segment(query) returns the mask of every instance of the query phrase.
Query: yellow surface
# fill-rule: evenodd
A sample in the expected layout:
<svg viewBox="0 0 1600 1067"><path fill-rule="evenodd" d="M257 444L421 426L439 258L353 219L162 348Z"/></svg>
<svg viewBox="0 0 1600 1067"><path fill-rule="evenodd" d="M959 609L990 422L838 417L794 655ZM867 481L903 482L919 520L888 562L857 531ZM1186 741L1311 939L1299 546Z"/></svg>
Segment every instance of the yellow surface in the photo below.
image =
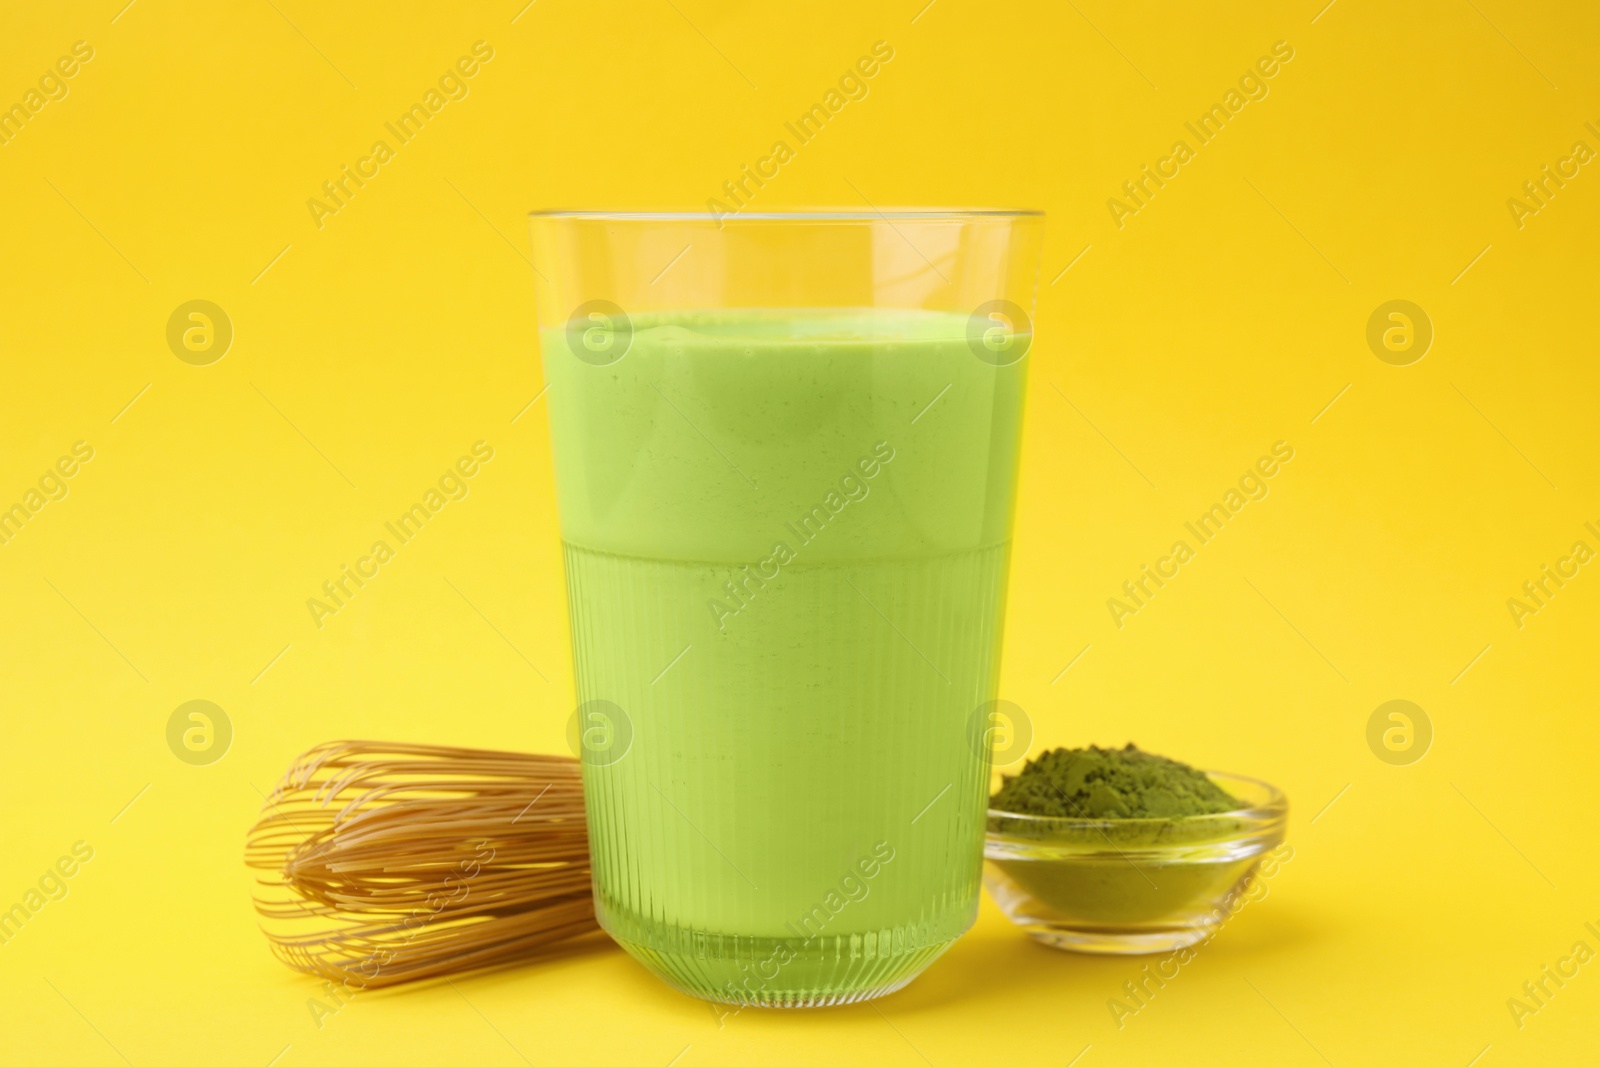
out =
<svg viewBox="0 0 1600 1067"><path fill-rule="evenodd" d="M1590 562L1519 628L1506 601L1600 525L1594 325L1600 170L1585 164L1536 214L1506 204L1581 141L1600 151L1599 12L1575 3L1190 5L902 3L751 5L702 0L406 6L100 0L10 7L0 18L0 101L21 100L78 40L94 53L0 151L6 219L0 270L0 503L19 502L79 440L94 454L0 551L4 722L0 907L18 901L79 840L94 854L0 951L5 1063L302 1065L351 1063L904 1064L1544 1064L1590 1062L1600 1026L1600 964L1587 964L1519 1027L1506 1003L1581 940L1600 950L1600 868L1594 828L1600 568ZM1108 1006L1141 961L1066 956L1030 944L993 910L914 986L871 1007L726 1018L665 988L615 949L421 991L362 994L318 1028L306 1004L321 988L272 961L254 924L240 844L266 790L297 752L324 738L359 735L559 751L571 695L550 475L523 212L557 206L700 208L881 39L894 58L759 195L759 207L990 203L1049 211L1002 695L1028 709L1040 744L1126 741L1280 783L1293 799L1293 855L1256 902L1119 1029ZM478 440L495 455L427 529L319 630L305 603ZM1139 612L1114 623L1107 603L1278 440L1295 458ZM307 204L479 40L494 50L454 99L319 228ZM1367 347L1368 316L1393 298L1425 308L1436 336L1422 361L1394 367ZM193 767L167 748L168 717L196 698L221 706L236 734L222 761ZM1395 698L1416 702L1435 731L1425 759L1396 767L1367 748L1368 716ZM167 348L168 317L195 298L223 307L235 331L224 359L195 367ZM1186 129L1281 40L1294 58L1204 147ZM1120 230L1106 202L1182 138L1194 155Z"/></svg>

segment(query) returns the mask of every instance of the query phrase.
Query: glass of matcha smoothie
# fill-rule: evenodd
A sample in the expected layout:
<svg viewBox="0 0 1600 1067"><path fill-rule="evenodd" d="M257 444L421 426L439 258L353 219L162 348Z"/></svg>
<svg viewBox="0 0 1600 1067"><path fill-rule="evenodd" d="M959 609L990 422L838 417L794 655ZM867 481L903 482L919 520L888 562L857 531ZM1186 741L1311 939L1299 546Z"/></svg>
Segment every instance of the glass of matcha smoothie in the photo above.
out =
<svg viewBox="0 0 1600 1067"><path fill-rule="evenodd" d="M835 211L798 213L538 213L531 218L538 316L566 572L577 707L568 731L582 754L597 915L610 936L661 978L689 994L734 1005L801 1006L845 1003L885 994L909 982L969 927L977 911L989 768L985 708L995 695L1042 216L1018 211Z"/></svg>

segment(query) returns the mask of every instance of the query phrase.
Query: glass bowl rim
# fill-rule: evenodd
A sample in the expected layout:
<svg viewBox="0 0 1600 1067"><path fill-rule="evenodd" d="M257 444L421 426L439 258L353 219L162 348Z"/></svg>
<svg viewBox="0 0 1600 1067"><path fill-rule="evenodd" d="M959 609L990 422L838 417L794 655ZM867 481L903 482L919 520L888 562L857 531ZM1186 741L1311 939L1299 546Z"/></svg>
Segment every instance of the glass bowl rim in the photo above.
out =
<svg viewBox="0 0 1600 1067"><path fill-rule="evenodd" d="M1058 829L1062 831L1110 827L1134 827L1176 824L1191 827L1202 826L1208 821L1253 819L1267 821L1285 819L1287 815L1287 796L1281 789L1263 780L1230 772L1207 769L1203 771L1209 778L1220 778L1254 785L1265 792L1265 799L1258 803L1227 811L1173 818L1155 817L1120 818L1111 817L1089 818L1074 816L1041 816L1007 811L991 807L986 809L988 824L998 819L1037 829ZM1006 836L1005 831L991 828L986 829L986 834Z"/></svg>

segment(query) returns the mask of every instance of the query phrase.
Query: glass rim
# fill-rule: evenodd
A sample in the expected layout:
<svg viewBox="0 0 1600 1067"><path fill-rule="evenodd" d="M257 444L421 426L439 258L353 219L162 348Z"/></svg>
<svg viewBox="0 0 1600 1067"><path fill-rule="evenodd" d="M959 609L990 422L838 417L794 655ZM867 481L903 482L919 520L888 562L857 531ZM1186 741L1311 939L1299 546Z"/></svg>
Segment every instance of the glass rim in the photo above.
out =
<svg viewBox="0 0 1600 1067"><path fill-rule="evenodd" d="M722 224L744 221L776 222L877 221L930 221L999 218L1043 218L1046 212L1035 209L965 208L904 208L860 210L819 208L787 211L739 212L691 211L630 211L558 209L529 211L529 219L566 219L620 221L702 221Z"/></svg>
<svg viewBox="0 0 1600 1067"><path fill-rule="evenodd" d="M1172 823L1193 827L1211 822L1236 821L1243 819L1273 820L1287 817L1287 797L1278 787L1262 780L1239 774L1215 770L1205 770L1206 777L1244 783L1259 787L1266 795L1257 803L1248 803L1239 809L1172 818L1165 817L1095 818L1079 816L1040 816L988 807L986 813L989 819L1031 826L1048 827L1052 829L1095 829L1109 827L1141 827Z"/></svg>

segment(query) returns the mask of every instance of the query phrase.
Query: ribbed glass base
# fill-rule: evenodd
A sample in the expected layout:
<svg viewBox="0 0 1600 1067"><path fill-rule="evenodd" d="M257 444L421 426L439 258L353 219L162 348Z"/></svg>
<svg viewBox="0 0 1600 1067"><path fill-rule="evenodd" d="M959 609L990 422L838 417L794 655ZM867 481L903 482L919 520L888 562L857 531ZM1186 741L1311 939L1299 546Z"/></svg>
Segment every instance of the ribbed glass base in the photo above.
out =
<svg viewBox="0 0 1600 1067"><path fill-rule="evenodd" d="M780 939L719 937L702 939L703 948L716 942L716 954L703 951L667 951L619 939L621 946L661 979L683 993L709 1001L743 1007L786 1008L824 1007L860 1002L887 995L907 985L954 943L954 939L905 951L880 954L865 942L878 939L868 935L821 938L809 943Z"/></svg>

